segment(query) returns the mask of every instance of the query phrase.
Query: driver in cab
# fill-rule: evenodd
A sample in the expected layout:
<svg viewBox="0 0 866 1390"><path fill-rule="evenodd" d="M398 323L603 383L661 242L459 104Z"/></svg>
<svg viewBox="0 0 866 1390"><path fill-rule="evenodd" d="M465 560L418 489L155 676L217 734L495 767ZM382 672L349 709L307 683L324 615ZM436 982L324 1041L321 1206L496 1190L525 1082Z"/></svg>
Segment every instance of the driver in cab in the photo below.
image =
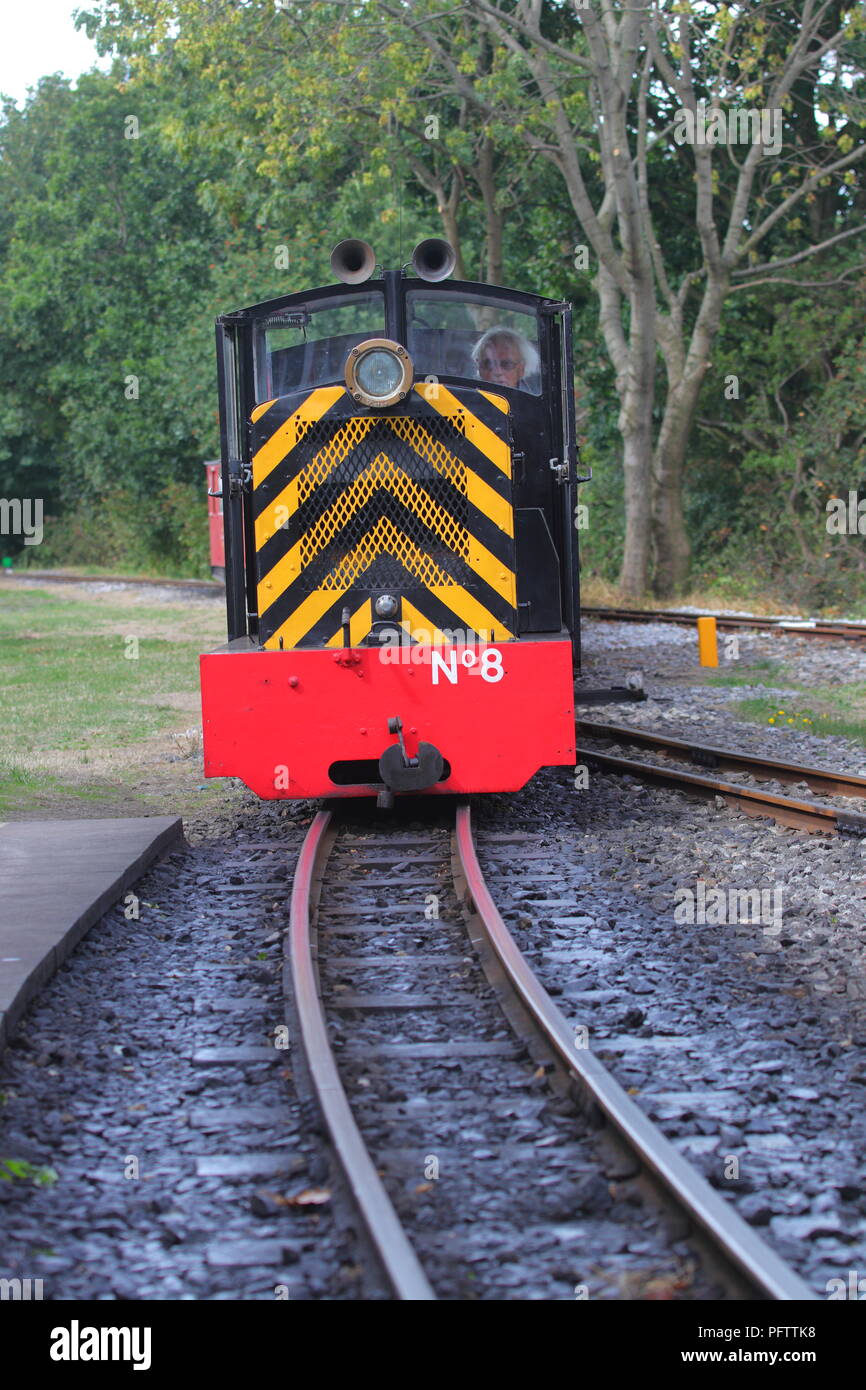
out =
<svg viewBox="0 0 866 1390"><path fill-rule="evenodd" d="M494 327L484 333L472 350L472 358L477 374L486 382L515 389L529 390L526 378L537 376L540 364L537 350L522 333L504 327Z"/></svg>

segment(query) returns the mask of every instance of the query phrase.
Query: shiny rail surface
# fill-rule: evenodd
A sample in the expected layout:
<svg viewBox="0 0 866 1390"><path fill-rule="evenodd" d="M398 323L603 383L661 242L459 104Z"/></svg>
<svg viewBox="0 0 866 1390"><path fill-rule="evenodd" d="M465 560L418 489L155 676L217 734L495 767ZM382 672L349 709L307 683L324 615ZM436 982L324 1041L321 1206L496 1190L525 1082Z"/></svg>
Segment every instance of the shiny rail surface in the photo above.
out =
<svg viewBox="0 0 866 1390"><path fill-rule="evenodd" d="M732 630L749 629L790 635L860 642L866 641L866 623L844 620L803 620L768 617L711 613L693 613L676 610L648 610L581 606L581 616L602 620L641 623L666 623L678 625L693 626L699 617L714 617L719 630Z"/></svg>
<svg viewBox="0 0 866 1390"><path fill-rule="evenodd" d="M387 1279L397 1299L423 1301L435 1299L435 1295L396 1214L359 1131L340 1080L328 1037L312 952L310 911L335 837L329 812L319 812L310 826L298 860L292 889L289 950L295 1002L308 1069L340 1166Z"/></svg>
<svg viewBox="0 0 866 1390"><path fill-rule="evenodd" d="M866 814L844 811L821 803L792 798L727 782L720 779L604 753L594 749L578 746L576 750L577 763L632 777L674 790L694 793L706 797L719 797L732 808L751 816L764 816L791 828L806 830L811 833L851 834L866 838Z"/></svg>
<svg viewBox="0 0 866 1390"><path fill-rule="evenodd" d="M814 1298L810 1290L709 1185L628 1096L590 1049L576 1045L574 1032L533 973L510 934L486 886L473 839L469 806L458 807L452 842L452 873L467 919L468 933L508 1020L525 1045L532 1031L536 1045L555 1060L559 1076L601 1110L615 1138L635 1155L650 1182L700 1231L713 1260L732 1270L735 1289L747 1291L739 1296L789 1300ZM325 867L336 837L329 812L319 812L310 827L299 856L292 891L288 953L303 1049L317 1098L339 1162L371 1242L396 1298L427 1301L436 1297L395 1212L358 1129L338 1075L322 1007L312 939L312 923Z"/></svg>
<svg viewBox="0 0 866 1390"><path fill-rule="evenodd" d="M866 798L866 776L838 772L832 769L800 765L766 757L670 737L636 727L581 719L576 719L576 729L583 735L624 744L641 746L709 768L746 772L758 780L772 780L785 783L807 783L813 791L854 798Z"/></svg>
<svg viewBox="0 0 866 1390"><path fill-rule="evenodd" d="M469 913L478 920L490 948L531 1022L580 1087L598 1105L616 1131L682 1211L700 1227L715 1248L744 1276L748 1284L762 1297L781 1300L814 1300L811 1290L718 1195L637 1106L589 1049L576 1046L574 1031L528 966L494 903L484 879L473 840L469 806L464 804L457 811L456 848L465 882Z"/></svg>

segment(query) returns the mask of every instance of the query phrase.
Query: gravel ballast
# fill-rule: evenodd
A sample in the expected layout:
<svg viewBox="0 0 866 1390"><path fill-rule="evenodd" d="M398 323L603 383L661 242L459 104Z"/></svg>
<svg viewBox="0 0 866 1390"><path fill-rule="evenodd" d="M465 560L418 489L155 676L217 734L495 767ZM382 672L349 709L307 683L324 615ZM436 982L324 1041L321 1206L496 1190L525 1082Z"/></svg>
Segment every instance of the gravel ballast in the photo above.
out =
<svg viewBox="0 0 866 1390"><path fill-rule="evenodd" d="M799 833L673 792L593 771L584 786L571 769L548 769L517 794L474 798L473 815L491 893L547 989L638 1104L823 1298L866 1262L866 841ZM138 885L139 919L116 909L90 934L31 1009L0 1065L0 1155L33 1166L0 1186L0 1275L42 1279L47 1299L342 1299L369 1296L316 1123L297 1088L293 1038L279 1048L284 1015L281 969L290 875L311 814L309 805L260 806L250 796L219 836L168 860ZM484 1166L517 1126L517 1144L549 1138L547 1215L523 1245L506 1223L500 1186L485 1192L497 1233L483 1238L468 1179L448 1199L453 1221L475 1226L476 1266L498 1298L572 1297L582 1277L592 1298L646 1296L645 1287L593 1276L580 1210L604 1217L606 1198L587 1172L574 1175L565 1118L533 1085L514 1084L485 1127L477 1121L475 1098L453 1069L411 1066L382 1101L388 1125L419 1125L414 1099L433 1072L440 1143ZM729 703L750 694L771 695L783 709L806 698L791 686L708 687L699 683L694 633L671 625L584 624L585 686L620 683L629 671L642 670L648 701L579 709L589 719L640 725L680 737L858 773L866 772L865 750L851 740L742 722ZM866 679L866 655L857 646L740 633L740 661L782 661L798 683L827 686ZM441 1273L463 1266L437 1243L436 1192L419 1172L405 1192ZM640 1235L614 1251L608 1270L641 1272ZM743 895L764 893L765 920L743 921ZM532 854L495 838L521 832L533 836ZM646 1268L658 1266L654 1238L644 1233ZM455 1277L450 1296L473 1296ZM387 986L410 979L397 964ZM57 1181L32 1180L45 1167Z"/></svg>

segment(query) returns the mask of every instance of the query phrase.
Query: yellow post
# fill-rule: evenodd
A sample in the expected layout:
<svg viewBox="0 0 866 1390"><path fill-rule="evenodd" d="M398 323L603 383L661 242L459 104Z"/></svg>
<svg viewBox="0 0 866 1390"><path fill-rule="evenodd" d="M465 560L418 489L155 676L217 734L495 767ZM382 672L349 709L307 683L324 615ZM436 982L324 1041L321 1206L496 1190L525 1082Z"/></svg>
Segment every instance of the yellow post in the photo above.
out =
<svg viewBox="0 0 866 1390"><path fill-rule="evenodd" d="M699 661L702 666L718 667L718 655L716 621L715 617L699 617L697 621L699 652Z"/></svg>

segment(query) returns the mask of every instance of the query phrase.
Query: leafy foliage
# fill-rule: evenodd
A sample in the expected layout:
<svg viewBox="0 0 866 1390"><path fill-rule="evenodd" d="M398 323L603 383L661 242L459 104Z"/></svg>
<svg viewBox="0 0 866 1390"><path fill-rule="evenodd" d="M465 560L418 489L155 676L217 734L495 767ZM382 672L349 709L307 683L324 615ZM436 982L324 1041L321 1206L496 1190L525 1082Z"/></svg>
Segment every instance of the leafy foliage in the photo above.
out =
<svg viewBox="0 0 866 1390"><path fill-rule="evenodd" d="M583 455L595 478L582 494L591 518L579 541L586 569L610 580L618 568L623 542L623 495L616 381L598 326L597 260L582 270L573 257L584 238L551 149L553 107L516 51L494 41L469 6L450 11L428 0L346 6L337 0L106 0L81 21L115 59L111 73L84 76L74 88L57 77L45 78L22 111L6 106L0 131L0 494L45 499L45 544L20 551L25 563L96 563L147 571L207 572L203 463L218 447L212 320L229 309L328 281L328 250L344 235L370 240L382 265L402 264L420 237L449 231L469 278L487 277L574 302L576 386ZM859 537L827 537L826 499L864 481L864 345L856 237L781 287L744 282L730 296L703 389L685 477L688 525L699 579L746 588L768 576L781 594L806 603L837 603L852 585L866 592ZM826 20L849 28L844 55L816 89L804 83L784 106L784 153L762 163L752 219L777 206L810 167L844 156L860 137L866 25L838 3ZM798 5L708 6L695 31L696 58L714 81L723 72L731 94L756 103L798 26ZM660 138L649 154L647 196L673 290L701 271L694 218L694 166L688 151ZM560 47L553 63L561 108L577 140L583 180L596 207L603 187L587 84L567 58L586 54L586 35L570 6L542 6L543 39ZM866 211L862 165L816 190L772 228L760 249L761 261L795 256ZM674 114L672 90L654 80L647 99L650 138L668 128ZM713 167L718 226L729 214L738 172L733 155ZM693 328L699 296L684 300L684 330ZM672 64L680 61L672 27L663 47ZM739 398L724 395L729 375L740 380ZM659 357L656 400L668 389ZM831 282L827 292L811 290L809 279ZM0 547L21 548L17 538L0 536Z"/></svg>
<svg viewBox="0 0 866 1390"><path fill-rule="evenodd" d="M198 480L203 447L213 447L213 425L185 401L183 385L189 310L207 287L216 233L196 199L200 171L180 164L166 153L156 130L157 93L144 87L134 97L137 138L126 138L132 106L124 82L94 74L81 79L76 92L54 78L44 81L24 112L9 111L0 135L0 203L5 209L0 274L0 377L3 405L0 415L0 451L6 492L42 497L49 512L98 505L100 499L122 486L139 499L141 510L171 482Z"/></svg>
<svg viewBox="0 0 866 1390"><path fill-rule="evenodd" d="M0 1163L0 1181L30 1181L39 1186L50 1186L57 1182L58 1176L56 1170L49 1166L43 1165L35 1165L26 1160L18 1160L10 1158L1 1158Z"/></svg>
<svg viewBox="0 0 866 1390"><path fill-rule="evenodd" d="M846 603L866 592L866 560L860 535L828 533L828 505L833 498L848 500L850 491L866 493L866 336L862 311L866 278L850 252L823 265L829 282L820 296L795 286L755 291L727 321L702 398L695 438L689 513L703 579L714 584L726 571L745 576L751 566L755 593L768 583L782 596L808 607ZM720 408L725 389L739 393Z"/></svg>

